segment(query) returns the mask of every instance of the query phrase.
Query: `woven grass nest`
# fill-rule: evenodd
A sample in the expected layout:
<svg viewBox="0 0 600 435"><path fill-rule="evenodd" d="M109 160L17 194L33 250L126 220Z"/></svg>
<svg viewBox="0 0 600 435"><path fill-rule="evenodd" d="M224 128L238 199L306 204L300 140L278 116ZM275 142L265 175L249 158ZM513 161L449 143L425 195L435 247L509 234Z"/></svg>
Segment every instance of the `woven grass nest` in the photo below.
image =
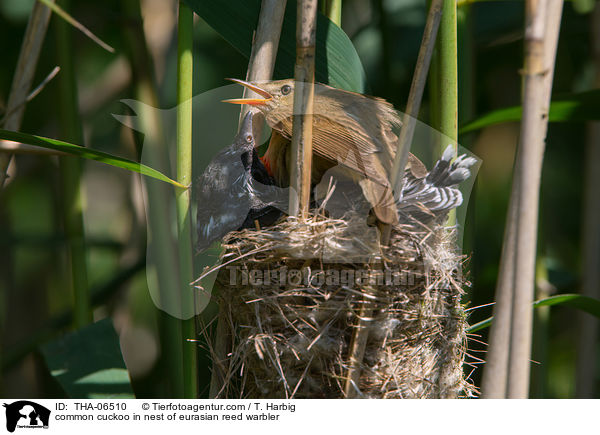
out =
<svg viewBox="0 0 600 435"><path fill-rule="evenodd" d="M273 227L229 233L223 242L225 249L218 277L219 331L211 346L213 361L213 396L223 398L451 398L472 396L475 390L462 373L466 350L466 315L460 301L465 284L461 270L465 258L458 252L454 229L438 225L431 229L400 227L392 232L390 247L382 251L378 246L373 246L372 228L357 224L353 217L336 220L317 213L304 220L289 217Z"/></svg>

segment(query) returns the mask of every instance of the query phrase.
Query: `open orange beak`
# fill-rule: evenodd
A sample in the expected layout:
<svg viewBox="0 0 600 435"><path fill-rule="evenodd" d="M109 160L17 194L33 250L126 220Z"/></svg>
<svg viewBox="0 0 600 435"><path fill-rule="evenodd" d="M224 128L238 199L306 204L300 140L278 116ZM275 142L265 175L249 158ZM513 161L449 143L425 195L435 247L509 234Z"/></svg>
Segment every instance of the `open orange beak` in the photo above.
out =
<svg viewBox="0 0 600 435"><path fill-rule="evenodd" d="M250 90L263 97L264 98L251 98L231 99L223 100L223 102L234 104L243 104L256 106L265 104L272 99L272 95L268 92L261 88L254 85L249 82L242 80L229 78L225 80L229 80L239 84Z"/></svg>

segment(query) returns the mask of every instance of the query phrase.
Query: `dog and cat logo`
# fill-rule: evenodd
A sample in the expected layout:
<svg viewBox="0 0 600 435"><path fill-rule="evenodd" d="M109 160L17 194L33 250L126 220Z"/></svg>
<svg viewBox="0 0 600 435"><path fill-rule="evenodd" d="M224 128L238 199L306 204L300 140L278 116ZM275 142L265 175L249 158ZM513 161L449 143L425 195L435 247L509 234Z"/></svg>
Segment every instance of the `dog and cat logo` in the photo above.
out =
<svg viewBox="0 0 600 435"><path fill-rule="evenodd" d="M31 401L22 400L8 404L4 404L6 415L6 428L10 433L14 432L16 428L22 429L23 428L30 429L43 428L48 429L50 416L51 411L43 406Z"/></svg>

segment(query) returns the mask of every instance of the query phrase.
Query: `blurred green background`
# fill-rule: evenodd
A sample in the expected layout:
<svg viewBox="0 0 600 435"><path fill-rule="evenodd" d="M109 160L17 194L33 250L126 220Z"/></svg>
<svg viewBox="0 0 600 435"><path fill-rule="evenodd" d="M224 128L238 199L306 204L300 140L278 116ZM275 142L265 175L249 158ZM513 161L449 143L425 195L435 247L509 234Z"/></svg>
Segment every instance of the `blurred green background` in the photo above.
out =
<svg viewBox="0 0 600 435"><path fill-rule="evenodd" d="M64 393L51 377L35 346L68 331L72 324L65 315L72 303L71 286L65 249L65 238L59 213L61 203L57 162L54 157L22 154L13 159L6 185L0 196L0 320L2 363L0 394L4 397L62 397ZM157 311L149 297L144 270L146 250L146 225L138 175L93 162L85 162L82 181L87 199L85 218L90 287L99 294L93 318L112 317L137 397L165 397L164 367L157 327ZM127 30L143 26L158 88L161 108L172 108L176 102L176 0L141 0L143 22L127 13L124 1L108 0L101 2L73 2L69 12L115 49L114 55L101 49L80 33L73 31L75 66L86 146L136 160L139 154L132 132L114 119L111 114L128 114L120 99L135 98L136 76L128 58ZM577 293L581 285L584 160L589 126L584 122L550 124L542 183L538 253L538 291L545 295L556 293ZM460 6L458 15L467 21L459 48L459 125L491 110L516 105L520 102L523 43L523 3L518 1L482 1ZM490 303L494 297L515 149L519 131L519 123L504 123L459 137L459 142L483 160L470 202L465 229L465 253L471 257L467 265L471 284L463 302L474 307ZM355 46L366 72L368 93L388 99L399 111L404 109L424 26L427 5L421 0L343 0L342 27ZM577 326L577 312L568 307L554 307L536 332L532 384L532 397L575 398ZM600 83L600 55L592 49L592 29L600 27L598 7L594 2L576 1L565 3L557 57L553 96L597 88ZM247 60L196 15L194 31L194 95L226 84L224 77L246 77ZM33 0L0 0L0 40L3 63L0 73L0 108L5 104ZM55 79L27 106L21 131L61 139L57 106L59 88ZM34 81L35 86L57 65L55 15L51 20ZM486 330L469 344L473 355L485 359ZM490 306L471 310L470 321L474 323L492 315ZM427 90L419 119L429 122ZM481 364L471 376L479 384Z"/></svg>

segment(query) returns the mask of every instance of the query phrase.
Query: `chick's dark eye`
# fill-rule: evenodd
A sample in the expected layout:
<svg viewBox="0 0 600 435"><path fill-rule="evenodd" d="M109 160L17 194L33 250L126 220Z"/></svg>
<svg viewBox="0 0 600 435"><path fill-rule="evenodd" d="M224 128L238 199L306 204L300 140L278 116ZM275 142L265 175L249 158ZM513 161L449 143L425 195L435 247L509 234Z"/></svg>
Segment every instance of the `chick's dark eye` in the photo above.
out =
<svg viewBox="0 0 600 435"><path fill-rule="evenodd" d="M251 143L253 140L253 136L251 135L247 135L246 137L246 141L249 143Z"/></svg>
<svg viewBox="0 0 600 435"><path fill-rule="evenodd" d="M282 86L281 91L283 95L287 95L292 91L291 86L287 85L283 85L285 86Z"/></svg>

